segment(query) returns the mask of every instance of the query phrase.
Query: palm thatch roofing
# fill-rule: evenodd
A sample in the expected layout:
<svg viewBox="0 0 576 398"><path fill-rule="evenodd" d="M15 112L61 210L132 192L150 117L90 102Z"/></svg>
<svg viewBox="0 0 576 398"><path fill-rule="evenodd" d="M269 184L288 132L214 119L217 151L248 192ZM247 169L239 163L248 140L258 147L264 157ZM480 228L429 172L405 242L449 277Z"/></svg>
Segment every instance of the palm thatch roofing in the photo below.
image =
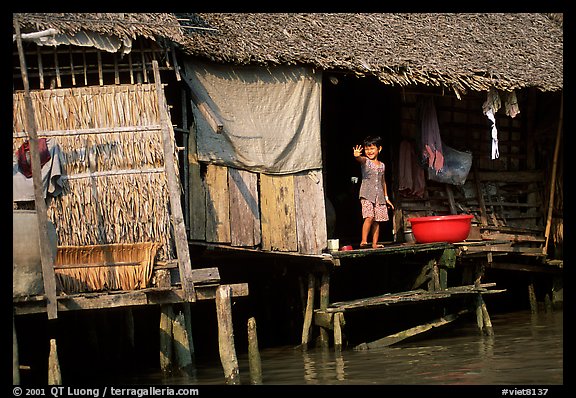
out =
<svg viewBox="0 0 576 398"><path fill-rule="evenodd" d="M358 75L373 75L386 84L405 86L421 84L442 87L449 87L457 93L469 90L485 91L492 87L507 91L528 87L535 87L543 91L557 91L563 88L563 14L509 13L485 14L469 13L382 13L378 14L316 13L311 14L291 13L203 13L199 14L177 14L186 35L184 49L191 55L208 58L214 61L239 64L307 64L324 70L352 72Z"/></svg>
<svg viewBox="0 0 576 398"><path fill-rule="evenodd" d="M563 89L563 15L536 13L243 13L197 13L193 14L153 13L24 13L13 15L20 20L22 33L54 28L62 33L73 34L82 30L115 36L121 39L140 36L156 40L166 39L181 46L186 53L221 63L274 65L279 64L296 64L309 65L323 70L353 73L360 76L373 75L386 84L404 86L421 85L450 88L458 94L470 90L485 91L492 87L506 91L528 87L534 87L542 91L558 91Z"/></svg>
<svg viewBox="0 0 576 398"><path fill-rule="evenodd" d="M170 13L16 13L12 16L19 21L22 33L40 31L52 28L60 33L73 34L83 31L87 31L114 36L120 39L128 38L135 39L139 36L150 39L157 40L161 38L168 39L177 43L182 39L182 32L174 14Z"/></svg>

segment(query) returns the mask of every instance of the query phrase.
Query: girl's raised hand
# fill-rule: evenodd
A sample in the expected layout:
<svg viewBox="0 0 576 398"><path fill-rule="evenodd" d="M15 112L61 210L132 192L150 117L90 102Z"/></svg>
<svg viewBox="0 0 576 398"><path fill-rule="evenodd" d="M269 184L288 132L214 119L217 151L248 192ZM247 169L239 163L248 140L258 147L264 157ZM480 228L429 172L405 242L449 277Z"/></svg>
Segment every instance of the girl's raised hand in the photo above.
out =
<svg viewBox="0 0 576 398"><path fill-rule="evenodd" d="M362 146L360 145L355 145L357 146L353 147L353 151L354 157L359 157L361 155L362 151Z"/></svg>

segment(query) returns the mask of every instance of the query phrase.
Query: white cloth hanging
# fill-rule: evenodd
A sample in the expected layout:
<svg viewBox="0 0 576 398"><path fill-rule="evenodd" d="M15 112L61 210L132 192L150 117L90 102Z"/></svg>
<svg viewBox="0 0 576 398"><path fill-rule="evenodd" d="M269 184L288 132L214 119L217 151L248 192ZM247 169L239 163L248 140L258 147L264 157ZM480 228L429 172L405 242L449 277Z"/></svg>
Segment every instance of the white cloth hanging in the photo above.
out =
<svg viewBox="0 0 576 398"><path fill-rule="evenodd" d="M491 151L491 159L493 160L498 158L499 156L498 143L498 133L497 131L495 117L491 109L486 112L486 115L490 120L492 122L491 131L492 142Z"/></svg>
<svg viewBox="0 0 576 398"><path fill-rule="evenodd" d="M498 141L498 134L496 125L495 114L501 106L501 101L497 91L495 88L491 88L488 93L487 98L483 105L483 112L489 119L492 123L491 130L492 143L491 158L493 160L499 158Z"/></svg>

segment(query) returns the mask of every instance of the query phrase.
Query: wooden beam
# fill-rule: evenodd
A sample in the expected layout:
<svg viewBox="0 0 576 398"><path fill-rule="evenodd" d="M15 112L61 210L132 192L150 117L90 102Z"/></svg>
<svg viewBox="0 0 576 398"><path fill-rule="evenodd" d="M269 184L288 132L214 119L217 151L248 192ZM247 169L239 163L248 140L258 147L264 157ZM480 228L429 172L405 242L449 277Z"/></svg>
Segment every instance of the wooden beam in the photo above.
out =
<svg viewBox="0 0 576 398"><path fill-rule="evenodd" d="M125 292L86 293L63 296L58 296L58 311L71 311L97 309L126 307L146 305L155 305L179 303L186 302L184 291L180 288L176 287L170 288L148 288L140 290ZM45 296L34 296L22 299L15 298L13 301L15 316L25 315L46 312L46 300ZM216 290L219 285L216 284L212 285L200 285L196 287L196 297L198 301L207 300L214 300L216 296ZM228 285L231 287L231 293L233 297L244 297L249 295L248 283L237 283Z"/></svg>
<svg viewBox="0 0 576 398"><path fill-rule="evenodd" d="M171 219L173 227L181 281L186 296L186 300L192 302L196 301L196 297L194 285L192 278L191 262L190 257L188 243L180 199L180 183L176 175L174 154L173 133L171 132L172 126L167 117L168 111L163 89L161 83L160 74L157 60L152 60L160 117L161 121L165 167L170 200Z"/></svg>
<svg viewBox="0 0 576 398"><path fill-rule="evenodd" d="M26 66L20 34L20 28L18 20L14 18L14 25L19 56L20 65L25 94L24 95L26 111L26 122L29 135L30 152L35 204L38 220L40 251L44 289L47 300L46 308L48 319L57 319L56 282L54 268L54 262L47 228L48 224L47 209L46 203L44 199L44 192L41 171L41 167L37 129L33 104L30 92Z"/></svg>
<svg viewBox="0 0 576 398"><path fill-rule="evenodd" d="M477 174L475 173L469 178L476 181L505 182L523 183L530 182L542 182L544 178L543 172L539 170L533 171L479 171Z"/></svg>
<svg viewBox="0 0 576 398"><path fill-rule="evenodd" d="M371 342L357 345L353 350L365 350L390 346L406 339L429 331L435 328L447 325L455 321L464 311L462 312L445 316L431 322L416 326Z"/></svg>

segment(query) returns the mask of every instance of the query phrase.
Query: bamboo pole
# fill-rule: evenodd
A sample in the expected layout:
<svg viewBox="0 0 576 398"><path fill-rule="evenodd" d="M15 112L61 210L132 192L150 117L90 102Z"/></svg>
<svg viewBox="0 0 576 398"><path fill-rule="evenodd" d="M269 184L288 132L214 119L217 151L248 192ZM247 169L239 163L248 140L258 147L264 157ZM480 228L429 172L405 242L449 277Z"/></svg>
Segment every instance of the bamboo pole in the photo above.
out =
<svg viewBox="0 0 576 398"><path fill-rule="evenodd" d="M30 92L25 60L23 52L19 23L17 19L14 19L14 25L19 56L21 72L24 86L24 95L26 111L26 122L29 135L30 152L35 204L38 219L38 223L40 246L40 251L44 289L47 301L47 311L48 319L57 319L56 283L52 253L48 232L48 226L47 207L44 199L38 139L33 104Z"/></svg>
<svg viewBox="0 0 576 398"><path fill-rule="evenodd" d="M256 321L254 317L250 317L248 320L248 350L249 360L250 380L251 384L256 385L262 384L262 375L261 360L258 346L258 342L256 325Z"/></svg>
<svg viewBox="0 0 576 398"><path fill-rule="evenodd" d="M218 336L220 357L224 372L226 384L240 384L239 369L238 362L235 350L233 327L231 308L231 287L228 285L221 285L217 288L215 300L218 324Z"/></svg>
<svg viewBox="0 0 576 398"><path fill-rule="evenodd" d="M543 249L543 254L546 255L549 241L550 231L551 226L554 203L555 189L557 168L559 149L560 145L562 128L563 122L563 96L562 94L560 105L560 112L553 159L552 170L550 178L550 191L548 205L548 210L546 226L545 233L545 238L546 240Z"/></svg>

